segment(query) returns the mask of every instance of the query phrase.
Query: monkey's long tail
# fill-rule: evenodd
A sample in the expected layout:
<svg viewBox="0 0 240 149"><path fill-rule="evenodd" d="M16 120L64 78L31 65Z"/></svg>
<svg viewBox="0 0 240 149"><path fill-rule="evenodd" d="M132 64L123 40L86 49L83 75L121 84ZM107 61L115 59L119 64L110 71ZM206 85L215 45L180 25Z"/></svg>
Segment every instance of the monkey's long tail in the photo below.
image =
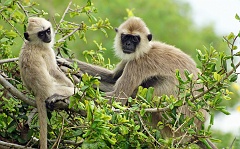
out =
<svg viewBox="0 0 240 149"><path fill-rule="evenodd" d="M47 112L46 105L44 99L38 98L36 98L36 102L38 111L39 122L40 130L40 149L47 149Z"/></svg>

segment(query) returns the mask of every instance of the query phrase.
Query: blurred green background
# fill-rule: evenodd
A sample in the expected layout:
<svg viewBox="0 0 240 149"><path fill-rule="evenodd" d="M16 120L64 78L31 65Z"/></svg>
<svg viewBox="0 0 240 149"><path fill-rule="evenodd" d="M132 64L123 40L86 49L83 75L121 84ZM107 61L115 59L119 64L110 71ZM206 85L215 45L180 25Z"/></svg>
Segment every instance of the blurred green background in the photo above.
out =
<svg viewBox="0 0 240 149"><path fill-rule="evenodd" d="M99 12L95 14L95 17L108 18L110 22L113 27L111 30L107 30L108 38L100 31L91 32L90 30L86 35L87 39L87 43L80 39L73 42L69 43L69 47L77 58L84 60L82 53L82 51L87 50L93 50L97 48L93 41L95 39L98 43L102 43L107 49L104 55L106 58L110 57L112 63L115 63L119 60L114 57L112 48L113 46L113 41L115 34L114 28L118 27L125 19L123 18L127 17L127 9L132 10L135 16L141 17L146 23L153 35L154 40L159 40L166 43L174 45L187 53L196 59L196 49L202 49L204 45L208 47L211 43L217 50L223 50L226 48L226 44L223 43L221 37L217 36L214 30L212 25L205 26L201 28L195 26L191 18L191 11L190 6L186 3L174 0L163 0L159 1L157 0L145 1L133 0L129 1L125 0L92 0L92 1ZM54 16L57 22L61 19L60 17L64 12L69 2L69 1L50 0L48 1L36 0L36 2L40 4L38 9L42 9L50 14L45 17L51 20ZM77 17L74 21L79 24L83 21L88 22L86 17L87 16L84 15ZM86 3L86 1L73 0L73 4L76 4L83 7ZM18 47L14 48L13 53L17 56L20 48L19 44ZM21 30L23 31L23 25L20 25ZM58 17L55 15L57 12L60 16Z"/></svg>

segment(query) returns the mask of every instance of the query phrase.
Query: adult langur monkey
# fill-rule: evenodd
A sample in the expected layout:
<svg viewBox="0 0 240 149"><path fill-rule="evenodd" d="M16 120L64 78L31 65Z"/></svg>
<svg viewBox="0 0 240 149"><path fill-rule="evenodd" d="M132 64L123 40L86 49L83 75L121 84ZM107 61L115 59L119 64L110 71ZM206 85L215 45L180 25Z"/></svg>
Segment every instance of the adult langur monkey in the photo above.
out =
<svg viewBox="0 0 240 149"><path fill-rule="evenodd" d="M110 84L114 84L114 88L109 87L106 85L100 87L101 90L106 91L106 96L114 96L121 100L122 104L126 104L127 101L125 97L135 96L139 86L147 87L155 87L154 95L160 96L164 94L177 96L177 87L178 81L175 76L175 73L178 68L182 77L184 77L184 70L187 70L193 74L193 79L196 79L199 71L196 67L194 60L189 56L176 47L157 41L152 41L152 35L144 22L139 17L131 17L119 26L116 30L116 35L114 43L114 47L116 56L120 57L121 61L113 71L108 70L104 68L79 61L77 61L81 71L85 72L91 75L95 76L97 75L101 77L101 82ZM169 128L166 127L160 131L163 137L170 137L174 135ZM156 126L158 122L162 119L161 113L153 113L152 123ZM180 111L185 115L191 117L191 113L187 106L182 106ZM200 129L202 124L205 123L199 120L195 120L198 129ZM175 137L183 135L184 134L180 132L175 133ZM195 85L194 89L203 88L199 85ZM190 138L183 140L183 143L188 142ZM205 115L205 111L201 112Z"/></svg>
<svg viewBox="0 0 240 149"><path fill-rule="evenodd" d="M29 90L33 92L35 96L38 112L39 121L40 129L40 149L47 149L47 112L45 102L47 98L55 94L66 96L71 96L74 92L74 85L57 66L56 60L54 52L52 48L54 43L54 32L51 23L43 18L35 17L30 17L28 20L28 26L25 34L24 32L25 42L21 50L19 58L20 73L23 82Z"/></svg>

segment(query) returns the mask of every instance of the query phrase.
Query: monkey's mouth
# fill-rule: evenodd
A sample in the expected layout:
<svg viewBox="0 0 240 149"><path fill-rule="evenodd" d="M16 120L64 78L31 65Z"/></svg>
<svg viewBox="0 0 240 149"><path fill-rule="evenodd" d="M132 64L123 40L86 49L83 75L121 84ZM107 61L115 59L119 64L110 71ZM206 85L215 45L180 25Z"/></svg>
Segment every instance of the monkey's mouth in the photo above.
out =
<svg viewBox="0 0 240 149"><path fill-rule="evenodd" d="M134 53L135 51L136 50L127 49L123 49L123 53L128 54Z"/></svg>
<svg viewBox="0 0 240 149"><path fill-rule="evenodd" d="M48 43L52 42L51 41L51 39L46 39L44 40L43 41L43 42Z"/></svg>

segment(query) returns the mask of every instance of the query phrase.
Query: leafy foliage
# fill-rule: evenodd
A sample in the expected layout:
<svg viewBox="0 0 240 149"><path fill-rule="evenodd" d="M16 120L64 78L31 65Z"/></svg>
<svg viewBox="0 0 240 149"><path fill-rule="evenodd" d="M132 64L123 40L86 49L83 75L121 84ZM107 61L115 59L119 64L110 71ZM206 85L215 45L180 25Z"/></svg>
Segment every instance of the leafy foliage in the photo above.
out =
<svg viewBox="0 0 240 149"><path fill-rule="evenodd" d="M99 78L85 74L81 77L81 81L75 86L80 89L76 94L71 97L69 106L70 110L49 111L48 139L52 148L126 148L167 148L178 148L183 147L199 148L194 145L198 140L208 145L206 139L210 138L212 141L219 142L221 138L212 138L212 134L211 127L213 123L215 111L219 111L225 114L230 114L221 103L230 99L231 91L229 91L230 82L235 82L238 76L236 69L240 64L233 61L239 56L239 52L235 52L238 48L235 44L236 40L240 35L230 34L224 38L230 52L219 52L212 46L201 49L196 51L199 62L199 68L202 73L198 75L198 79L194 80L189 72L185 71L186 81L176 70L176 76L179 82L179 97L168 96L154 97L153 94L154 88L139 88L136 98L128 98L128 105L124 106L113 100L110 105L104 97L104 93L98 89L99 83ZM11 47L19 42L13 42L18 38L22 38L22 35L17 28L17 24L26 24L28 16L44 16L48 14L43 10L39 10L36 2L7 0L1 1L0 18L5 22L7 27L0 25L0 48L1 52L0 59L9 59L8 63L0 61L0 69L1 75L6 79L28 98L33 98L32 94L28 92L22 83L19 74L18 65L14 60L10 61L13 56L10 51ZM39 137L38 119L35 113L36 109L11 95L9 89L0 86L0 130L0 139L6 142L9 142L37 147L37 142L35 138ZM61 19L55 25L56 39L55 48L60 56L66 56L73 58L69 45L78 39L88 42L87 34L91 31L95 32L99 29L107 37L107 30L112 28L109 20L95 17L97 11L92 2L88 0L84 5L80 6L70 2L62 16L55 14L56 18ZM102 44L94 41L97 50L87 50L83 52L84 56L88 62L106 67L111 69L115 66L110 64L110 59L106 65L103 53L106 49ZM197 119L204 121L203 115L200 109L206 110L210 115L210 123L206 129L202 128L198 133L194 120ZM160 132L167 125L174 133L180 130L186 133L181 137L163 138ZM149 112L159 112L163 113L164 119L158 123L158 128L153 128L150 124L152 118ZM185 117L179 111L182 106L188 106L195 117ZM192 95L194 84L202 84L206 88L201 88L198 95ZM85 16L88 22L82 21L80 24L73 21L80 16ZM181 144L181 140L186 136L190 136L193 138L186 144ZM69 72L74 74L78 69L74 64L73 70ZM130 8L128 11L129 15L134 15ZM240 147L237 142L234 147ZM175 7L170 10L176 11ZM235 19L239 19L238 14ZM84 110L84 114L80 112Z"/></svg>

